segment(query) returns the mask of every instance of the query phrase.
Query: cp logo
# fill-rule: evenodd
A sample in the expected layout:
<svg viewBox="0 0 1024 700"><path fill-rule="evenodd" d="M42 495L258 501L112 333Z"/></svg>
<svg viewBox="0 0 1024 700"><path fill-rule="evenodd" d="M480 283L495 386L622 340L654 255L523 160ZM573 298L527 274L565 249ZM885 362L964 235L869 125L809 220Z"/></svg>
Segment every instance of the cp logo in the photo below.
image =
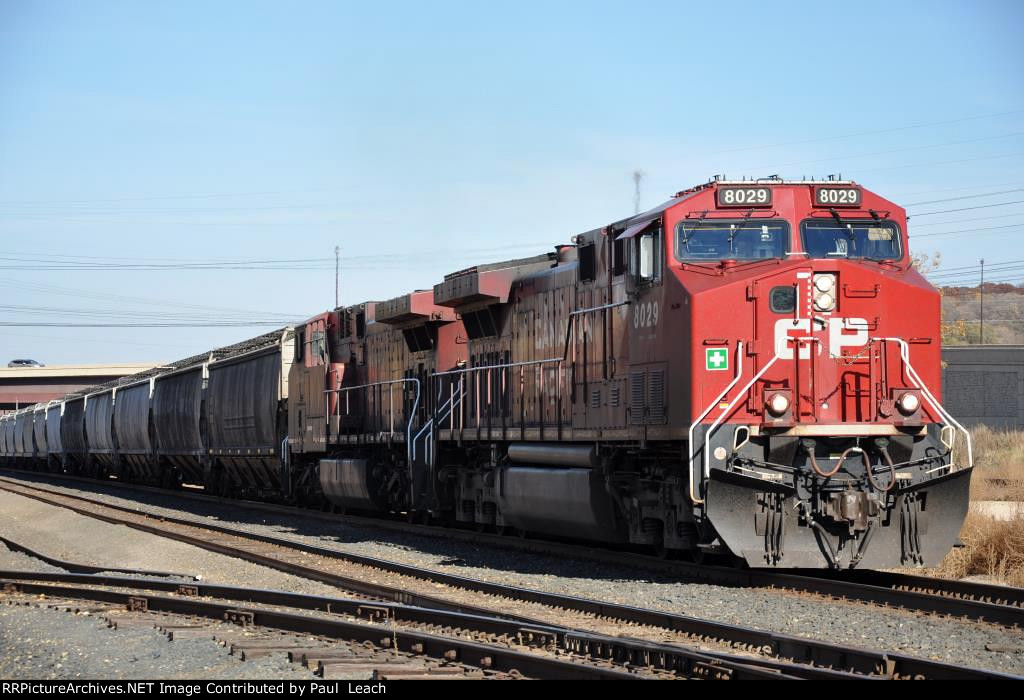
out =
<svg viewBox="0 0 1024 700"><path fill-rule="evenodd" d="M857 347L865 345L868 340L867 320L860 318L848 318L834 317L828 319L829 342L829 357L836 358L841 356L843 347ZM780 359L791 360L794 356L794 348L798 343L789 338L808 337L811 333L811 319L781 319L775 322L775 350ZM810 359L810 342L799 343L799 359ZM821 353L821 344L819 343L817 352Z"/></svg>

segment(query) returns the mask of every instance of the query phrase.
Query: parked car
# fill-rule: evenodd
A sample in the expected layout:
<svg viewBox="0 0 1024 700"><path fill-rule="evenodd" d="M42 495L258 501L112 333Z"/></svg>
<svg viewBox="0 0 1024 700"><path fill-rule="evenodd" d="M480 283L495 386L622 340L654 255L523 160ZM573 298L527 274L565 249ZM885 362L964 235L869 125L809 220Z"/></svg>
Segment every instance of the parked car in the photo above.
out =
<svg viewBox="0 0 1024 700"><path fill-rule="evenodd" d="M14 359L9 362L7 366L10 368L21 367L44 367L45 365L35 360L29 359Z"/></svg>

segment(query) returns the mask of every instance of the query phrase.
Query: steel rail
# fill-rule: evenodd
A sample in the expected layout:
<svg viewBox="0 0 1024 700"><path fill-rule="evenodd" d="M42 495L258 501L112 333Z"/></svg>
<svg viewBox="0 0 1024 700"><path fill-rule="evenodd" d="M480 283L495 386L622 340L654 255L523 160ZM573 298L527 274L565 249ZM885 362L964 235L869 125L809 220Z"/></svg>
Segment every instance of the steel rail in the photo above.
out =
<svg viewBox="0 0 1024 700"><path fill-rule="evenodd" d="M594 548L562 542L536 539L527 540L500 535L365 516L328 514L299 507L248 500L228 500L199 493L169 490L156 487L115 481L103 481L72 475L55 475L0 467L0 474L8 472L57 485L63 481L103 486L238 508L334 522L348 522L357 526L380 527L401 532L490 544L507 548L561 556L568 555L605 563L647 568L656 571L685 576L701 582L730 586L783 587L792 587L792 578L860 584L903 591L926 592L932 595L1024 609L1024 588L940 578L919 575L868 570L837 571L819 570L788 573L764 569L745 569L669 560L636 552ZM51 493L131 512L137 510L52 490ZM335 556L360 557L331 550ZM138 508L137 514L160 518ZM287 546L305 546L285 539ZM257 533L244 533L249 537L263 537ZM367 558L386 564L395 563ZM1005 624L1022 624L1019 620ZM216 527L202 522L203 527Z"/></svg>
<svg viewBox="0 0 1024 700"><path fill-rule="evenodd" d="M86 498L57 493L55 495L158 520L208 529L294 549L312 554L355 563L454 587L559 608L566 608L604 618L616 619L759 649L784 659L827 667L836 667L862 674L882 674L888 677L957 678L958 668L906 655L861 649L660 611L484 581L420 568L377 558L341 552L323 547L191 520L150 514L138 509L112 505ZM495 614L489 610L416 594L392 587L374 585L370 588L358 581L346 578L343 584L336 583L337 575L266 558L261 563L284 571L349 588L348 583L357 591L406 603L488 615ZM736 570L723 567L696 567L703 575L712 570L745 580L761 572ZM95 517L91 512L34 495L33 498ZM193 544L230 555L223 547L199 538ZM547 624L528 617L503 615L508 619L532 625ZM101 516L105 520L141 527L138 523ZM813 583L849 585L844 583L812 578ZM0 478L0 489L7 489L7 481ZM140 528L160 535L158 528ZM826 589L810 591L834 595Z"/></svg>
<svg viewBox="0 0 1024 700"><path fill-rule="evenodd" d="M724 585L784 589L928 613L952 616L1009 626L1024 626L1024 608L982 600L1000 587L987 585L985 595L968 598L932 594L828 577L818 572L811 576L760 569L745 569L680 563L676 572L687 572L703 581ZM557 595L529 589L522 589L452 574L424 569L383 559L335 550L325 547L193 519L154 515L141 509L102 502L97 500L14 483L15 487L26 488L108 509L177 525L197 527L229 535L368 566L448 585L548 605L559 605ZM159 528L152 528L115 518L97 516L83 509L77 509L80 513L160 534ZM234 556L239 555L199 538L190 538L189 542L198 546ZM574 609L605 615L580 601ZM258 559L242 556L255 562L274 567L274 561L265 557ZM302 576L313 577L323 574L307 567ZM11 490L9 480L0 477L0 489ZM44 501L46 497L29 493L24 495ZM353 580L343 587L358 586L361 582ZM75 510L75 506L50 503ZM926 577L914 577L917 584ZM298 569L289 569L289 573L297 573ZM611 604L601 603L604 609Z"/></svg>
<svg viewBox="0 0 1024 700"><path fill-rule="evenodd" d="M137 576L179 578L198 581L199 577L189 574L128 568L122 568L110 566L99 566L63 560L40 553L23 544L0 535L0 540L9 550L23 553L30 557L73 573L96 574L108 572L113 573L123 573Z"/></svg>
<svg viewBox="0 0 1024 700"><path fill-rule="evenodd" d="M213 552L244 560L283 572L335 586L354 593L381 600L389 600L438 609L487 615L491 612L485 608L455 603L445 599L411 592L405 589L367 581L324 571L318 568L284 560L278 557L187 534L156 525L148 525L124 518L104 514L49 498L0 484L0 489L73 511L81 515L113 524L122 525L168 539L172 539ZM139 511L111 505L106 507L116 511L128 512L137 517L146 517L158 522L209 530L236 537L298 549L294 544L287 544L287 539L277 543L273 538L247 537L240 531L185 519L156 516ZM61 497L87 502L91 505L104 507L102 503L74 496L54 494ZM303 550L313 554L321 554L311 550Z"/></svg>
<svg viewBox="0 0 1024 700"><path fill-rule="evenodd" d="M175 585L166 581L77 574L41 574L33 572L0 571L0 585L7 594L43 595L117 603L148 611L195 615L221 620L246 617L252 625L348 640L377 642L387 638L402 651L413 651L412 644L421 644L422 653L441 659L454 660L489 670L516 671L540 678L573 680L590 679L636 680L646 677L634 671L665 671L696 679L724 673L731 679L861 679L865 676L817 668L769 662L769 667L760 667L757 659L718 654L710 655L680 646L642 642L551 626L530 627L498 618L390 604L368 606L364 601L208 584ZM383 621L406 622L442 626L525 639L542 648L554 642L560 651L591 658L596 664L568 658L517 651L505 647L404 628L351 622L333 617L312 616L258 608L242 608L232 604L239 602L362 617L376 616ZM177 597L138 596L140 590L170 592ZM128 589L124 591L55 584L80 584ZM214 598L229 602L195 599L199 597Z"/></svg>

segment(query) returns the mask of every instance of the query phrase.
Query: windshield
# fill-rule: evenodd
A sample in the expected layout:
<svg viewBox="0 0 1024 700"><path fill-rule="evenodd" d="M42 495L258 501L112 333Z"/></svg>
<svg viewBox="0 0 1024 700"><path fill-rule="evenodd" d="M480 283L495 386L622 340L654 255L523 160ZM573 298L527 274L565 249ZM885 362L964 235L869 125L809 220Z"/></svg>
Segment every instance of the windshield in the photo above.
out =
<svg viewBox="0 0 1024 700"><path fill-rule="evenodd" d="M804 249L811 258L864 258L878 260L894 260L902 258L899 231L894 223L858 220L852 221L821 220L819 221L805 221L802 225Z"/></svg>
<svg viewBox="0 0 1024 700"><path fill-rule="evenodd" d="M676 230L676 257L680 260L696 261L731 260L751 260L781 258L785 255L788 238L788 228L785 222L776 221L766 222L744 221L698 220L680 222Z"/></svg>

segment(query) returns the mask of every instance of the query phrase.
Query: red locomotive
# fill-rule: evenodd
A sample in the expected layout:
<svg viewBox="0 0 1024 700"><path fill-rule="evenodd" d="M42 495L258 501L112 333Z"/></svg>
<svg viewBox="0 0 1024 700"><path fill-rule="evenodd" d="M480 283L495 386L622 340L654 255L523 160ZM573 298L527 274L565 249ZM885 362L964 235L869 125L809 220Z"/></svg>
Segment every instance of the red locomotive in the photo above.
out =
<svg viewBox="0 0 1024 700"><path fill-rule="evenodd" d="M339 508L409 513L410 517L648 547L693 555L724 554L756 567L878 567L937 564L954 543L967 508L971 464L969 434L940 406L940 296L910 264L904 209L849 181L793 182L770 179L738 182L713 181L684 191L652 210L585 233L547 255L469 268L449 275L431 290L334 310L236 352L185 361L172 368L179 382L192 375L187 422L197 448L173 461L156 439L147 457L119 458L116 433L111 451L97 450L96 459L139 479L155 471L204 483L224 494L274 493L300 502L325 498ZM111 390L116 424L119 395L148 385L152 420L160 433L159 388L172 378L157 374ZM954 463L953 448L962 441L967 463ZM69 463L51 447L48 460Z"/></svg>
<svg viewBox="0 0 1024 700"><path fill-rule="evenodd" d="M939 295L909 263L905 210L851 182L760 181L713 182L683 191L656 209L583 234L550 255L476 267L451 274L433 290L331 312L307 323L291 375L293 417L297 400L318 401L321 386L327 403L294 422L289 439L295 464L317 472L323 493L341 508L400 510L473 524L698 553L729 551L752 566L871 567L937 563L954 543L967 506L970 465L953 464L952 446L970 436L940 405ZM310 384L304 400L294 396L295 384Z"/></svg>

